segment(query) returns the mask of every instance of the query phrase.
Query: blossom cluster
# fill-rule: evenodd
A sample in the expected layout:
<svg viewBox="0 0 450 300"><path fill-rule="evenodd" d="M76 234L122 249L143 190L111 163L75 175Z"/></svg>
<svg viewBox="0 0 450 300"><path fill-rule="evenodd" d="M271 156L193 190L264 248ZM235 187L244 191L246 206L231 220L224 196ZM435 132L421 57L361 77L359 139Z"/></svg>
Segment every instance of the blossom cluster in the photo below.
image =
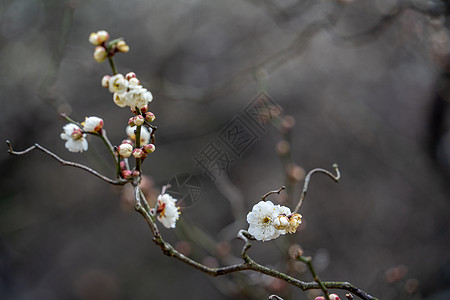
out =
<svg viewBox="0 0 450 300"><path fill-rule="evenodd" d="M107 45L106 43L109 39L109 33L104 30L99 30L101 31L91 33L89 37L89 42L96 47L94 51L93 56L96 61L100 63L106 60L106 58L113 56L117 52L123 52L125 53L129 51L129 47L123 39L119 39L112 41Z"/></svg>
<svg viewBox="0 0 450 300"><path fill-rule="evenodd" d="M109 89L110 92L113 93L113 97L114 103L120 107L124 107L128 106L132 109L141 109L145 107L150 102L154 99L152 93L142 86L135 73L131 72L125 75L121 74L117 74L112 76L106 75L102 78L102 86Z"/></svg>
<svg viewBox="0 0 450 300"><path fill-rule="evenodd" d="M141 85L135 73L131 72L125 75L117 73L111 58L117 52L128 52L129 48L121 38L109 42L109 33L103 30L90 34L89 42L97 47L94 52L94 59L98 62L102 62L109 57L114 75L105 75L102 79L101 85L109 90L113 95L114 103L121 107L129 106L134 116L129 119L125 132L128 138L122 141L119 146L112 146L107 138L104 128L104 122L101 118L93 116L85 118L85 122L79 123L74 121L67 117L66 118L70 123L65 125L60 136L65 142L65 147L72 152L82 152L88 150L88 142L86 138L88 133L102 138L110 149L117 167L117 177L131 181L140 180L140 166L149 153L155 152L154 133L155 127L148 123L155 121L155 115L148 110L148 105L153 99L152 93ZM175 228L178 219L180 214L179 209L175 204L177 200L163 191L157 199L156 207L152 210L158 220L167 228ZM130 168L128 160L132 155L136 160L136 168Z"/></svg>
<svg viewBox="0 0 450 300"><path fill-rule="evenodd" d="M301 215L297 213L292 214L290 209L287 207L278 205L274 205L271 201L261 201L252 207L252 211L247 214L247 221L249 224L248 232L254 236L257 240L266 241L276 238L287 233L295 233L298 227L301 223Z"/></svg>

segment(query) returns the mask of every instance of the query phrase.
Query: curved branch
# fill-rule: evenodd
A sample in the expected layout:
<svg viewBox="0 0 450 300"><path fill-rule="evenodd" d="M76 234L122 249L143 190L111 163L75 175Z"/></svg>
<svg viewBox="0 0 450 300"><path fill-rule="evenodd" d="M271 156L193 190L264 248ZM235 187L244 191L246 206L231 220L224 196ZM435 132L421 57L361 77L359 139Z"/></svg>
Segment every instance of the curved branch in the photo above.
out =
<svg viewBox="0 0 450 300"><path fill-rule="evenodd" d="M90 168L84 165L78 163L67 161L61 158L49 150L42 146L36 143L32 146L22 151L14 151L11 144L9 140L6 141L8 148L8 152L12 155L24 155L36 149L39 150L53 158L63 165L65 166L69 166L77 168L84 170L105 181L111 184L116 185L124 185L130 181L121 179L115 180L109 178Z"/></svg>
<svg viewBox="0 0 450 300"><path fill-rule="evenodd" d="M337 164L333 164L333 168L335 169L336 175L333 174L327 170L321 168L317 168L312 170L306 175L302 192L298 203L293 213L294 214L298 212L306 195L308 188L310 180L313 174L318 173L323 173L327 175L336 182L338 182L341 176L339 169Z"/></svg>
<svg viewBox="0 0 450 300"><path fill-rule="evenodd" d="M247 252L251 246L250 240L256 239L251 234L244 230L238 232L237 237L243 241L244 245L241 252L241 256L244 261L243 263L222 267L215 268L206 266L180 253L169 243L163 239L154 220L141 203L141 193L140 188L137 183L133 183L135 187L135 208L145 219L150 229L153 236L153 240L161 249L164 254L179 260L194 268L214 277L241 271L250 270L278 278L298 287L303 290L314 289L320 289L318 282L304 282L286 274L264 266L256 262L249 257ZM376 300L376 298L346 282L321 282L326 288L347 290L353 293L362 299L367 300Z"/></svg>

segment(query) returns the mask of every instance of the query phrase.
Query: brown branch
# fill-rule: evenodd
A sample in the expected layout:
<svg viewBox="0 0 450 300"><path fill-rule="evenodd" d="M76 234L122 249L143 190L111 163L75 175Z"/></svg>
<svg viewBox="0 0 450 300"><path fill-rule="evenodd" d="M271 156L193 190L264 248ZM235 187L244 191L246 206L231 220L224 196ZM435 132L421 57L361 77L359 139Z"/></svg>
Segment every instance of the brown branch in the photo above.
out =
<svg viewBox="0 0 450 300"><path fill-rule="evenodd" d="M283 186L281 187L277 190L270 191L265 194L262 196L261 197L261 198L264 202L265 200L269 195L274 194L280 194L282 190L285 190L286 188L287 187Z"/></svg>
<svg viewBox="0 0 450 300"><path fill-rule="evenodd" d="M36 143L32 146L22 151L14 151L11 144L9 140L6 141L8 148L8 152L12 155L24 155L36 149L41 151L53 158L63 165L78 168L84 170L105 181L111 184L116 185L124 185L130 181L121 179L115 180L109 178L90 168L84 165L78 163L67 161L61 158L49 150L40 145Z"/></svg>
<svg viewBox="0 0 450 300"><path fill-rule="evenodd" d="M323 173L327 175L331 178L336 182L338 182L340 178L341 175L337 164L333 164L333 168L335 169L336 175L335 175L330 172L326 170L321 168L317 168L312 170L306 175L302 192L298 203L293 213L294 214L298 212L306 195L308 188L310 180L313 174L318 173Z"/></svg>
<svg viewBox="0 0 450 300"><path fill-rule="evenodd" d="M154 217L149 214L141 203L142 202L140 188L137 183L133 183L135 187L135 208L145 219L150 229L153 236L153 240L161 249L164 254L179 260L194 268L214 277L241 271L246 270L250 270L278 278L298 287L303 290L316 289L321 288L317 282L304 282L288 275L270 268L261 265L253 260L248 256L247 252L251 246L250 240L256 239L245 230L240 230L236 236L244 242L241 252L241 257L244 261L243 263L217 268L208 267L178 252L172 245L163 239L154 221ZM365 300L376 300L378 299L346 282L323 282L324 287L331 289L342 289L350 292Z"/></svg>

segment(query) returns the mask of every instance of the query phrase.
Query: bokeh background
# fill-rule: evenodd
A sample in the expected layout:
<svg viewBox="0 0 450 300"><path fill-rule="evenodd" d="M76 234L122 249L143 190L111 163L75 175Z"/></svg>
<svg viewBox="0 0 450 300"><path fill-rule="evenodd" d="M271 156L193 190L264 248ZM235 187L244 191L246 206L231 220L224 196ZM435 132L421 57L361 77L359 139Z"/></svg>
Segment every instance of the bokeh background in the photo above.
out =
<svg viewBox="0 0 450 300"><path fill-rule="evenodd" d="M448 1L341 0L239 0L119 1L1 0L0 5L0 141L10 140L17 151L38 142L65 159L83 163L109 176L115 176L109 155L101 142L89 137L89 150L81 155L68 152L59 136L65 123L58 113L65 112L78 121L92 115L103 117L110 140L117 145L125 136L125 127L131 112L113 105L111 94L99 84L103 75L112 73L107 63L99 64L92 59L93 46L87 42L90 32L106 29L113 38L124 37L131 48L130 53L117 55L115 60L120 73L134 71L155 97L149 108L157 115L157 150L144 163L146 190L154 195L178 173L190 174L200 182L203 191L195 203L184 204L177 230L161 229L163 235L181 251L210 266L238 263L241 244L235 237L239 229L247 229L246 214L264 193L286 184L289 190L269 199L294 208L305 172L317 167L329 168L338 162L343 176L339 185L323 175L314 175L301 212L304 222L298 233L265 243L254 242L249 254L259 262L307 281L313 280L303 265L288 256L298 246L311 257L322 280L348 281L380 299L450 299L449 221L450 203L450 125L448 64L449 44ZM20 157L8 155L6 144L0 154L1 169L0 196L0 299L267 299L272 293L287 299L313 299L317 292L304 292L273 279L251 272L214 279L162 254L153 241L144 219L130 207L128 190L111 186L81 170L65 167L38 151ZM283 110L262 128L253 127L257 139L211 180L193 159L228 126L263 91ZM222 152L231 153L222 143Z"/></svg>

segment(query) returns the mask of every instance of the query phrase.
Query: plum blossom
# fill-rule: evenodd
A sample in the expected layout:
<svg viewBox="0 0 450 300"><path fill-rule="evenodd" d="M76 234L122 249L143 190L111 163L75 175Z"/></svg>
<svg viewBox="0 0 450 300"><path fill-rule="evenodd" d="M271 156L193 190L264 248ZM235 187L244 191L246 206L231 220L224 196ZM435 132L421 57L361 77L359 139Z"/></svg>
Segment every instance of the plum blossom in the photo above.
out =
<svg viewBox="0 0 450 300"><path fill-rule="evenodd" d="M248 232L254 236L257 240L266 241L276 238L282 234L286 234L289 224L289 220L288 216L292 213L288 207L278 205L274 205L271 201L261 201L252 207L252 211L247 214L247 221L249 224Z"/></svg>
<svg viewBox="0 0 450 300"><path fill-rule="evenodd" d="M102 119L94 116L92 117L86 117L84 122L81 123L85 132L95 133L100 132L103 127L104 123Z"/></svg>
<svg viewBox="0 0 450 300"><path fill-rule="evenodd" d="M176 228L176 223L179 218L179 213L180 215L179 209L175 204L177 200L170 195L165 193L158 196L157 201L157 219L167 228Z"/></svg>
<svg viewBox="0 0 450 300"><path fill-rule="evenodd" d="M66 140L65 147L71 152L82 152L87 150L88 148L88 143L86 139L86 134L82 132L81 128L75 124L69 123L70 124L66 124L63 128L64 132L59 136L64 140Z"/></svg>
<svg viewBox="0 0 450 300"><path fill-rule="evenodd" d="M128 85L128 80L121 74L117 74L109 78L109 91L112 93L123 93L127 91Z"/></svg>

